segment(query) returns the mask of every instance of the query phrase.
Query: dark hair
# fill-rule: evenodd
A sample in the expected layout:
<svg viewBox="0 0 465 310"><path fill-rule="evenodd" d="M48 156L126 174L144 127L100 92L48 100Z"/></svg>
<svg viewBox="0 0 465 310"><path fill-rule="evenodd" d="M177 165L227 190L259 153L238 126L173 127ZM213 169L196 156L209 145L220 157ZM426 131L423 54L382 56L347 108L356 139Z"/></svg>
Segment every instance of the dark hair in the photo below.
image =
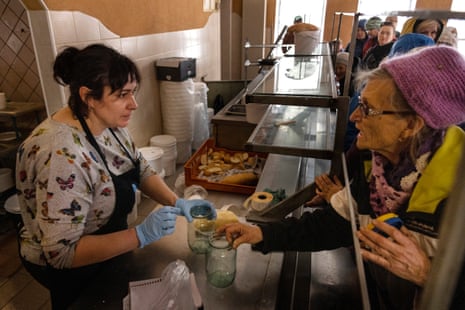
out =
<svg viewBox="0 0 465 310"><path fill-rule="evenodd" d="M394 23L392 22L382 22L380 27L387 26L392 26L390 27L395 28L394 25Z"/></svg>
<svg viewBox="0 0 465 310"><path fill-rule="evenodd" d="M90 96L98 100L102 98L105 85L109 86L112 93L122 88L126 83L134 81L140 83L140 75L134 62L127 57L123 55L111 48L101 44L92 44L80 50L75 47L68 47L61 52L56 58L53 68L55 81L64 86L69 85L70 94L68 105L76 116L80 115L84 117L88 115L88 108L87 103L83 102L79 94L80 87L84 86L90 89Z"/></svg>

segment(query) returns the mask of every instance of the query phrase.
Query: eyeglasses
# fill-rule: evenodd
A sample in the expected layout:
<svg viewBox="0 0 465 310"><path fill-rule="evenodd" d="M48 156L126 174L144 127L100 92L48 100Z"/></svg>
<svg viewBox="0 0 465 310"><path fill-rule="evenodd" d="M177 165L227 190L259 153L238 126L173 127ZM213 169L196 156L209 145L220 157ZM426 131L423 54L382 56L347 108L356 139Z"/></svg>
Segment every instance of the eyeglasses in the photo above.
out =
<svg viewBox="0 0 465 310"><path fill-rule="evenodd" d="M370 116L384 115L393 114L404 114L406 115L411 114L415 114L415 112L413 111L400 111L380 110L375 110L371 108L365 103L362 101L360 97L359 98L357 109L358 107L362 113L363 118Z"/></svg>

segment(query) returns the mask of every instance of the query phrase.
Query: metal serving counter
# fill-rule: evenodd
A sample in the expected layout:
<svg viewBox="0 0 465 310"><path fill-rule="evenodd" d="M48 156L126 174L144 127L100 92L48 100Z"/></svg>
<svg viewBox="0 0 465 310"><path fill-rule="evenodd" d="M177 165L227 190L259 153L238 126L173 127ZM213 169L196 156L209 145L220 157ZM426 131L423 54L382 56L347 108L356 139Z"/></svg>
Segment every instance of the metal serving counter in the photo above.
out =
<svg viewBox="0 0 465 310"><path fill-rule="evenodd" d="M175 234L165 237L142 249L138 249L113 259L73 306L72 309L122 309L122 300L128 293L129 282L160 277L163 270L168 264L177 259L185 261L191 272L195 273L198 287L203 300L205 309L275 309L279 294L278 289L280 280L283 257L283 253L275 253L264 255L259 252L252 251L249 245L240 246L237 253L236 279L232 285L223 289L213 287L207 283L205 269L205 255L195 254L190 250L187 240L187 221L181 216L177 221ZM294 177L300 172L300 159L295 157L276 155L271 154L266 165L269 173L260 179L258 189L283 187L288 193L292 193L298 184L298 179ZM218 208L232 204L240 207L248 196L239 194L209 191L208 199ZM151 200L144 198L142 208L151 210L157 204ZM244 217L239 220L245 221Z"/></svg>
<svg viewBox="0 0 465 310"><path fill-rule="evenodd" d="M111 260L102 272L86 289L80 298L74 304L70 309L123 309L122 299L128 294L129 282L159 277L166 266L177 259L183 260L196 277L198 287L206 310L213 309L308 309L310 305L319 309L360 309L360 300L358 292L356 269L349 249L342 248L337 250L311 253L292 252L264 254L253 251L249 245L240 246L237 253L236 279L232 285L224 289L216 288L207 283L205 269L205 256L192 253L188 246L187 237L187 223L183 217L177 219L176 232L142 249L138 249ZM265 167L266 174L261 178L256 190L267 188L284 188L289 195L300 185L299 175L303 173L311 178L316 173L328 170L328 163L311 160L307 162L296 156L270 154ZM248 196L238 194L209 191L208 199L218 208L230 204L240 206ZM150 210L157 205L151 200L145 198L139 208Z"/></svg>
<svg viewBox="0 0 465 310"><path fill-rule="evenodd" d="M197 284L202 298L205 309L275 309L282 258L282 254L277 253L266 255L251 250L250 246L241 246L237 252L237 268L235 281L231 286L222 289L213 287L207 283L205 269L205 255L195 254L189 249L187 241L187 227L185 219L180 217L177 222L175 233L160 240L142 249L139 249L113 259L93 283L91 283L82 296L72 307L72 309L122 309L123 298L127 295L129 282L160 277L163 270L168 264L178 259L183 260L196 277Z"/></svg>
<svg viewBox="0 0 465 310"><path fill-rule="evenodd" d="M138 249L113 259L105 268L95 281L89 285L79 300L73 305L71 309L123 309L122 299L127 295L129 282L160 277L163 270L168 264L178 259L183 260L195 276L205 309L273 309L276 302L278 286L283 254L279 253L264 255L258 252L252 251L250 246L241 246L237 252L237 268L235 281L231 286L221 289L209 285L206 279L205 266L205 255L193 253L188 246L187 237L187 221L182 217L178 217L175 233L165 237L142 249ZM239 194L225 193L211 191L208 198L215 206L220 207L226 204L233 204L240 205L247 197ZM155 207L156 203L148 199L144 199L143 203L152 205L149 207Z"/></svg>

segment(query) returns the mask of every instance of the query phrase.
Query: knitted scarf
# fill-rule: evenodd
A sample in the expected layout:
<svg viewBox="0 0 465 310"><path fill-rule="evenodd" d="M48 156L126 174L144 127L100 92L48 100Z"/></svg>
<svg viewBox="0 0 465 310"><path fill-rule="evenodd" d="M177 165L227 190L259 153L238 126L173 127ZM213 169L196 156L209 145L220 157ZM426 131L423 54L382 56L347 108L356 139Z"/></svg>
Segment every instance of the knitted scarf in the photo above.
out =
<svg viewBox="0 0 465 310"><path fill-rule="evenodd" d="M414 162L411 158L406 150L400 154L400 160L397 165L393 165L382 155L374 151L372 153L372 174L369 186L370 190L370 204L376 216L391 212L399 214L407 209L409 199L418 180L421 176L422 172L428 164L436 150L440 147L444 138L445 130L439 130L424 140L419 147Z"/></svg>

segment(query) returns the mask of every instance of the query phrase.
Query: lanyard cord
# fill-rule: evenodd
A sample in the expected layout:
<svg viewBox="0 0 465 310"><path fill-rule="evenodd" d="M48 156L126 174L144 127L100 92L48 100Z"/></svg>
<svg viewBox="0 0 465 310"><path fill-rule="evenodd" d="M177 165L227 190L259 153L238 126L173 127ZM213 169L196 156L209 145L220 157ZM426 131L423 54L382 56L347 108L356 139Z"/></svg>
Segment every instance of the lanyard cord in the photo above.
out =
<svg viewBox="0 0 465 310"><path fill-rule="evenodd" d="M78 119L80 123L86 134L86 136L88 140L91 144L97 151L102 159L106 167L110 173L112 173L111 172L107 164L106 158L90 130L87 124L83 118L82 116L77 116ZM136 162L132 157L129 152L124 145L123 145L114 132L110 127L109 129L110 131L129 158L134 165L136 167L137 167L137 163Z"/></svg>

